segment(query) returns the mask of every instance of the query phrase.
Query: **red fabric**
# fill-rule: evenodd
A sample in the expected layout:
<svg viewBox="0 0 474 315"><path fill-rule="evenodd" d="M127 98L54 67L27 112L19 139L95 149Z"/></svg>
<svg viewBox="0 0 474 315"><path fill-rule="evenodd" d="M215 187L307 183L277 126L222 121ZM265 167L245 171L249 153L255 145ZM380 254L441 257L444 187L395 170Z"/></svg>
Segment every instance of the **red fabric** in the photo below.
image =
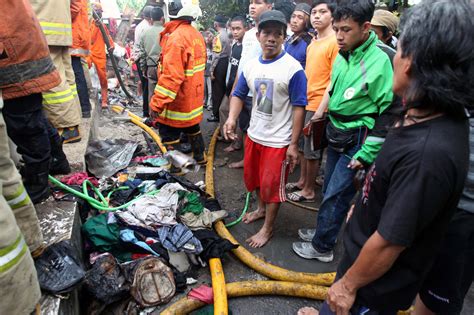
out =
<svg viewBox="0 0 474 315"><path fill-rule="evenodd" d="M285 190L285 186L288 175L288 169L285 163L287 147L283 148L275 148L264 146L253 141L248 137L246 137L244 159L244 180L247 190L251 192L259 188L259 197L266 203L280 203L286 201Z"/></svg>
<svg viewBox="0 0 474 315"><path fill-rule="evenodd" d="M206 285L201 285L200 287L194 288L188 293L188 298L198 300L207 304L213 304L213 292L212 288Z"/></svg>
<svg viewBox="0 0 474 315"><path fill-rule="evenodd" d="M98 187L99 185L98 181L95 177L91 177L85 172L79 172L69 175L65 176L60 179L61 182L66 184L69 185L82 185L82 184L85 180L89 180L94 186Z"/></svg>

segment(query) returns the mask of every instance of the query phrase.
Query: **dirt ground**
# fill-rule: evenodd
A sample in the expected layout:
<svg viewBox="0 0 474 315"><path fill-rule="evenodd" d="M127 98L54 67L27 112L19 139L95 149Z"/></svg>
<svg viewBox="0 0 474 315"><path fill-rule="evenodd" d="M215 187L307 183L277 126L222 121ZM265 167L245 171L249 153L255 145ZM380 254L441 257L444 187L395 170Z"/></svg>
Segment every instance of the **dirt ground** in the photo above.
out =
<svg viewBox="0 0 474 315"><path fill-rule="evenodd" d="M242 223L231 228L230 231L239 242L257 256L275 265L292 270L317 273L335 271L342 254L342 244L338 242L335 253L335 260L331 263L325 263L314 261L309 261L298 257L291 249L291 243L298 240L297 229L304 227L314 227L317 213L287 204L282 204L277 220L273 238L265 247L258 249L252 249L245 245L245 239L257 232L263 222L256 222L249 225ZM224 154L223 149L227 144L219 141L216 150L214 175L216 196L223 208L229 212L228 223L239 216L244 206L246 191L243 182L243 171L228 168L228 163L239 160L242 156L242 151ZM313 306L319 309L320 301L287 297L279 297L261 296L257 297L238 298L229 300L229 307L233 315L262 314L295 314L300 307L307 306ZM115 138L133 139L146 146L141 129L130 123L111 120L115 114L104 112L101 118L97 133L98 139ZM263 276L246 267L232 255L227 255L222 261L227 282L251 280L267 280ZM201 124L206 143L208 143L217 124L207 122L205 118ZM201 268L198 272L198 283L187 288L198 286L204 283L210 285L211 281L207 268ZM474 291L471 287L471 291L466 300L463 315L474 314ZM204 180L204 167L198 173L185 175L193 182ZM252 197L249 211L255 209L256 205L255 197ZM166 306L155 310L151 314L159 314ZM175 296L171 303L181 298L183 294ZM290 175L290 180L296 179L297 173ZM134 108L137 115L142 111L138 108ZM309 204L315 208L318 204ZM206 110L205 117L210 115Z"/></svg>

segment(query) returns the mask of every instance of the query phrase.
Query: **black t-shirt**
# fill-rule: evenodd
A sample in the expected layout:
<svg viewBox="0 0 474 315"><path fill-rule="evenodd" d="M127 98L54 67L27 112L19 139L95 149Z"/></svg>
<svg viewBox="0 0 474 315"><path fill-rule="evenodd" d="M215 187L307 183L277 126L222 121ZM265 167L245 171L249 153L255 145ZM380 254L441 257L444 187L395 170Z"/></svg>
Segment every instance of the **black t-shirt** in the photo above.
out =
<svg viewBox="0 0 474 315"><path fill-rule="evenodd" d="M243 47L241 43L236 42L236 43L232 45L231 51L231 55L229 61L229 78L227 84L226 91L226 95L229 96L232 91L233 84L236 77Z"/></svg>
<svg viewBox="0 0 474 315"><path fill-rule="evenodd" d="M338 277L342 276L355 261L368 238L376 231L390 243L406 247L387 273L377 280L358 290L356 303L375 310L406 309L410 306L418 290L424 275L428 271L447 225L456 208L467 172L469 149L468 135L469 131L467 121L455 121L445 117L440 117L410 126L391 129L377 158L367 175L361 195L358 201L352 217L347 225L344 237L345 254L338 268Z"/></svg>

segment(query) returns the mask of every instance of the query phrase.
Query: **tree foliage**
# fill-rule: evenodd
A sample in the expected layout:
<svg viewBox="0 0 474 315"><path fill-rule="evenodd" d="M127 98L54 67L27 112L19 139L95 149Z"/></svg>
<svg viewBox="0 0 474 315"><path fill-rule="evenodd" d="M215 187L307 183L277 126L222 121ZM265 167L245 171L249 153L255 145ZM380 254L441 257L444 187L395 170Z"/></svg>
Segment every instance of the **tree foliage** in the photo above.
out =
<svg viewBox="0 0 474 315"><path fill-rule="evenodd" d="M140 12L141 10L144 6L147 1L148 0L117 0L117 3L119 7L121 12L124 12L124 9L127 7L131 9L135 12Z"/></svg>
<svg viewBox="0 0 474 315"><path fill-rule="evenodd" d="M205 28L212 27L213 23L214 17L218 14L224 15L230 18L236 15L246 16L248 12L248 8L249 0L200 0L200 6L202 10L203 14L200 20L200 24Z"/></svg>

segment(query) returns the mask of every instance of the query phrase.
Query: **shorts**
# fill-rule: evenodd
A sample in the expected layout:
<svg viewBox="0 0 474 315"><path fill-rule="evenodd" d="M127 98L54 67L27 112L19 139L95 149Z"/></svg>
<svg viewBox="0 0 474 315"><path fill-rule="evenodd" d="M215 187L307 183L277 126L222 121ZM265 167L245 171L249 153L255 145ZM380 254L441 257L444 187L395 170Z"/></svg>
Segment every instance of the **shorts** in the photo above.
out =
<svg viewBox="0 0 474 315"><path fill-rule="evenodd" d="M433 265L427 275L419 292L421 300L429 309L435 313L446 314L460 314L462 309L464 298L474 278L474 214L460 209L458 209L451 220L439 253Z"/></svg>
<svg viewBox="0 0 474 315"><path fill-rule="evenodd" d="M285 186L288 175L288 169L286 166L286 155L287 147L281 148L275 148L264 146L253 141L247 136L245 140L244 167L244 182L246 187L249 192L259 189L259 196L264 203L280 203L286 201Z"/></svg>
<svg viewBox="0 0 474 315"><path fill-rule="evenodd" d="M252 97L247 96L245 100L244 99L244 104L242 108L242 110L239 116L239 126L242 131L242 132L246 133L249 127L250 120L252 108L252 101L253 101Z"/></svg>
<svg viewBox="0 0 474 315"><path fill-rule="evenodd" d="M321 151L323 150L313 150L313 139L312 135L310 136L304 136L303 134L303 151L304 159L309 160L320 160L321 158ZM306 111L304 127L310 121L315 112L313 111Z"/></svg>

